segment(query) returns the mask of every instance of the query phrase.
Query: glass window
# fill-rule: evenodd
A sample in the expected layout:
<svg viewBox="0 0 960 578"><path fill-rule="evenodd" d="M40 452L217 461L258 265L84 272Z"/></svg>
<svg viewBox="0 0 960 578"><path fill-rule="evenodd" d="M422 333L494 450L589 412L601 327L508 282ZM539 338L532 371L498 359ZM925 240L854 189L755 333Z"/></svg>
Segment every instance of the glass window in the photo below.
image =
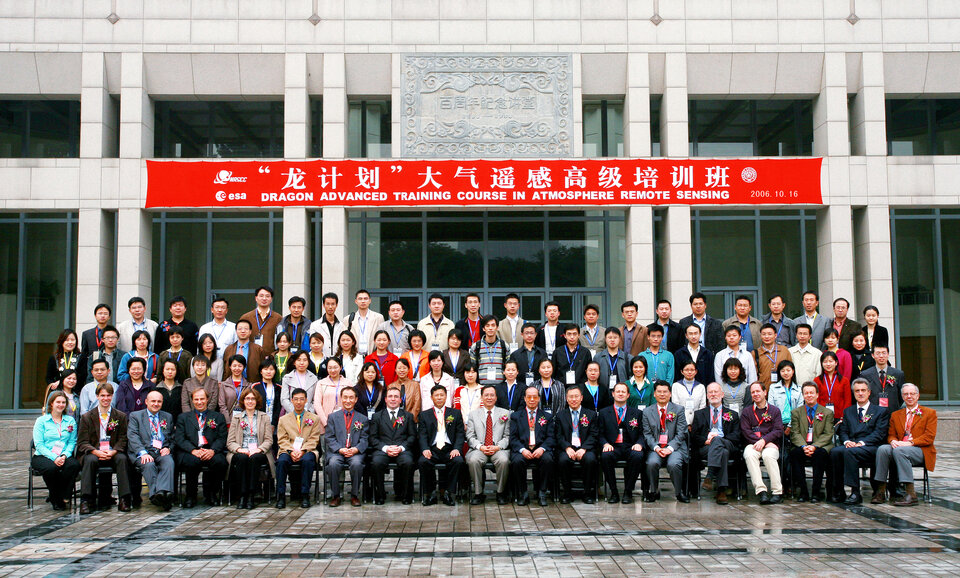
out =
<svg viewBox="0 0 960 578"><path fill-rule="evenodd" d="M11 386L0 387L0 410L9 410L14 408L15 401L14 396L15 388L11 385L16 383L16 355L17 347L15 330L18 317L18 272L20 239L19 241L20 225L15 222L0 222L0 322L6 329L0 333L0 382Z"/></svg>
<svg viewBox="0 0 960 578"><path fill-rule="evenodd" d="M923 219L900 219L895 222L897 297L898 307L897 311L900 367L921 389L921 399L940 399L940 379L938 357L939 348L938 325L939 316L937 294L935 241L936 227L931 225L935 221Z"/></svg>
<svg viewBox="0 0 960 578"><path fill-rule="evenodd" d="M79 157L80 102L75 100L0 100L0 158L54 158Z"/></svg>
<svg viewBox="0 0 960 578"><path fill-rule="evenodd" d="M427 237L428 241L427 252L427 288L474 288L483 286L483 222L432 221L427 223Z"/></svg>
<svg viewBox="0 0 960 578"><path fill-rule="evenodd" d="M700 251L700 272L699 287L740 287L757 285L756 261L757 257L755 229L754 220L700 220L699 225L699 237L696 243L695 251Z"/></svg>
<svg viewBox="0 0 960 578"><path fill-rule="evenodd" d="M960 375L960 325L960 219L942 219L941 224L942 281L943 287L942 301L944 324L942 334L945 338L946 379L944 382L949 390L945 394L952 400L960 399L960 386L957 382L956 376Z"/></svg>
<svg viewBox="0 0 960 578"><path fill-rule="evenodd" d="M813 131L812 104L811 100L690 100L689 108L690 156L807 156L812 154Z"/></svg>
<svg viewBox="0 0 960 578"><path fill-rule="evenodd" d="M549 233L550 287L605 287L604 254L604 240L603 223L598 221L578 221L574 222L551 223ZM568 310L565 315L572 315Z"/></svg>
<svg viewBox="0 0 960 578"><path fill-rule="evenodd" d="M155 108L155 155L160 158L258 158L283 156L283 126L284 106L282 101L251 102L247 101L204 101L198 102L158 101Z"/></svg>
<svg viewBox="0 0 960 578"><path fill-rule="evenodd" d="M322 114L322 100L319 98L310 99L311 113L311 156L317 158L322 157L323 119Z"/></svg>
<svg viewBox="0 0 960 578"><path fill-rule="evenodd" d="M933 154L929 113L928 101L916 99L886 99L886 127L888 147L888 154L898 156L924 155Z"/></svg>
<svg viewBox="0 0 960 578"><path fill-rule="evenodd" d="M602 101L585 102L583 106L583 156L588 158L597 157L623 157L623 101L600 100Z"/></svg>
<svg viewBox="0 0 960 578"><path fill-rule="evenodd" d="M377 287L404 288L418 288L422 286L422 222L372 222L367 224L366 251L367 282L370 286Z"/></svg>
<svg viewBox="0 0 960 578"><path fill-rule="evenodd" d="M651 156L656 157L661 156L661 143L660 120L662 101L662 95L650 95L650 120L651 142Z"/></svg>
<svg viewBox="0 0 960 578"><path fill-rule="evenodd" d="M489 222L487 253L489 261L489 287L542 287L544 283L544 221L535 222Z"/></svg>
<svg viewBox="0 0 960 578"><path fill-rule="evenodd" d="M806 251L801 239L802 223L767 220L760 222L762 290L764 297L762 307L755 305L757 315L766 314L766 303L773 294L780 294L786 304L786 314L791 317L799 316L802 311L801 297L807 286L804 279L804 259Z"/></svg>
<svg viewBox="0 0 960 578"><path fill-rule="evenodd" d="M392 157L391 142L391 105L389 100L363 100L349 103L348 126L348 158L388 158Z"/></svg>
<svg viewBox="0 0 960 578"><path fill-rule="evenodd" d="M947 155L955 155L960 154L960 99L937 99L932 101L935 123L935 148L936 154Z"/></svg>

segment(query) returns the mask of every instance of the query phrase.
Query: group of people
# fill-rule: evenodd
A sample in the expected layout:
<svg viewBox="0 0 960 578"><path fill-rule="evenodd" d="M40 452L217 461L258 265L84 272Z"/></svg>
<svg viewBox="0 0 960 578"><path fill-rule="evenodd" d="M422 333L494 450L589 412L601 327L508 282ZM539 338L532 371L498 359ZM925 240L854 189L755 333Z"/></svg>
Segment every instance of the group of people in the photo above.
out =
<svg viewBox="0 0 960 578"><path fill-rule="evenodd" d="M791 493L799 501L861 502L859 467L873 468L873 503L917 504L912 467L935 468L936 411L919 405L919 390L888 362L888 337L875 306L864 309L864 326L847 317L848 301L836 299L833 320L819 315L817 293L803 294L804 315L789 320L782 296L771 296L764 320L753 318L750 298L738 297L734 316L722 321L707 315L704 294L690 296L692 315L675 322L669 301L659 300L653 324L637 324L638 305L630 300L622 305L623 326L603 328L596 305L583 308L584 325L560 323L560 305L547 302L542 326L521 319L517 294L505 296L505 317L481 316L479 295L465 297L466 317L455 323L445 316L442 295L430 295L430 314L415 325L405 321L403 304L391 301L386 318L370 309L371 295L363 289L355 294L356 311L340 320L337 294L325 293L321 318L307 319L305 299L291 298L288 316L272 311L273 289L261 286L255 293L256 307L234 323L226 320L230 303L218 297L210 304L213 320L199 327L187 318L184 298L170 300L170 318L159 323L145 318L145 300L135 296L128 303L131 319L112 327L108 304L95 307L96 326L80 335L65 329L49 362L46 409L35 425L32 467L44 477L54 509L63 509L81 472L81 514L112 505L110 478L97 473L108 466L116 472L120 511L140 507L142 478L146 480L151 502L168 511L174 504L174 473L185 474L184 507L196 505L201 472L206 503L220 505L224 482L236 489L237 508L253 508L260 488L270 476L276 480L276 508L286 508L288 478L291 500L309 508L313 472L322 467L330 484L330 507L342 504L341 473L350 470L350 503L360 507L363 478L375 505L386 501L385 474L393 467L396 499L412 503L414 470L420 470L423 504L454 504L458 489L473 483L472 505L484 502L485 466L495 470L497 503L529 504L528 470L533 469L534 499L544 506L556 473L562 504L573 500L578 485L584 502L593 503L601 470L608 502L630 503L639 477L644 501L659 500L659 470L666 467L678 501L686 502L701 490L700 471L708 467L702 486L724 505L730 492L731 469L744 463L761 504L778 503ZM812 492L806 485L805 465L813 466ZM622 498L616 470L623 468Z"/></svg>

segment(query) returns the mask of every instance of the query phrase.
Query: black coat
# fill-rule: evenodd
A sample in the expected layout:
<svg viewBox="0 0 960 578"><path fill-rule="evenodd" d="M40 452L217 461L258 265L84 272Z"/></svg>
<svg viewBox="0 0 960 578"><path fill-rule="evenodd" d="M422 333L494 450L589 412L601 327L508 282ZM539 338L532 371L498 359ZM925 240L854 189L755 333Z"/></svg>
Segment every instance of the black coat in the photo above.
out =
<svg viewBox="0 0 960 578"><path fill-rule="evenodd" d="M623 445L630 447L642 441L641 412L635 407L626 406L623 421L618 425L615 409L615 406L611 405L601 410L598 416L599 425L598 432L598 444L601 448L605 444L617 446L616 442L618 431L622 426L623 432ZM633 420L637 421L635 426L630 425Z"/></svg>
<svg viewBox="0 0 960 578"><path fill-rule="evenodd" d="M585 370L588 363L593 359L590 350L584 347L578 345L574 352L571 353L565 344L555 350L553 354L554 371L553 378L568 386L583 382L586 380ZM575 377L572 383L568 383L566 377L566 373L571 370L575 372Z"/></svg>
<svg viewBox="0 0 960 578"><path fill-rule="evenodd" d="M451 442L450 449L461 451L465 442L465 427L460 410L444 407L444 418L447 422L445 427L447 435ZM432 448L438 431L438 426L434 407L420 412L418 428L419 450L423 451ZM449 420L452 415L453 419Z"/></svg>
<svg viewBox="0 0 960 578"><path fill-rule="evenodd" d="M174 446L177 452L188 453L196 449L211 449L217 453L225 453L228 433L225 419L222 412L208 410L204 412L203 431L207 443L201 447L198 443L198 433L197 412L193 411L182 413L177 417L174 433Z"/></svg>
<svg viewBox="0 0 960 578"><path fill-rule="evenodd" d="M661 347L672 353L676 352L682 345L686 343L686 339L683 334L677 321L670 320L667 325L666 335ZM655 327L660 328L659 322L655 321L647 325L648 337L650 329Z"/></svg>
<svg viewBox="0 0 960 578"><path fill-rule="evenodd" d="M696 381L704 384L708 384L716 381L714 370L714 353L702 344L696 361L697 371ZM681 372L683 365L692 360L692 356L686 344L674 353L675 371L674 382L681 381L683 377Z"/></svg>
<svg viewBox="0 0 960 578"><path fill-rule="evenodd" d="M280 385L274 384L274 398L272 410L271 423L274 427L276 429L282 407L280 401L281 391L282 389ZM262 382L259 382L253 385L253 389L259 393L263 401L258 407L257 409L266 412L266 391Z"/></svg>
<svg viewBox="0 0 960 578"><path fill-rule="evenodd" d="M514 352L510 355L509 360L516 361L518 368L518 381L525 384L525 379L528 372L532 372L535 380L539 379L538 367L542 360L548 358L546 352L542 347L535 345L533 356L533 367L529 366L527 362L527 351L525 347L521 345L518 350Z"/></svg>
<svg viewBox="0 0 960 578"><path fill-rule="evenodd" d="M697 410L694 413L690 438L691 442L691 449L696 450L704 446L707 438L711 430L711 416L712 408L709 404L705 407ZM735 446L739 447L741 443L739 417L738 413L723 406L721 416L729 415L733 418L727 422L721 417L724 439L732 442Z"/></svg>
<svg viewBox="0 0 960 578"><path fill-rule="evenodd" d="M598 416L596 412L581 406L579 431L581 444L580 448L589 451L596 451L599 425ZM571 442L573 430L572 423L572 413L568 408L557 414L554 418L555 447L558 452L565 452L568 447L572 447ZM584 426L584 419L589 423Z"/></svg>
<svg viewBox="0 0 960 578"><path fill-rule="evenodd" d="M515 384L515 388L511 405L510 401L509 390L505 381L496 384L497 398L497 406L512 412L515 411L524 405L524 394L527 387L524 379L518 379Z"/></svg>
<svg viewBox="0 0 960 578"><path fill-rule="evenodd" d="M613 399L609 387L604 385L600 382L598 385L597 397L595 398L591 395L585 382L578 385L583 397L582 404L584 408L590 409L594 411L599 411L613 404Z"/></svg>
<svg viewBox="0 0 960 578"><path fill-rule="evenodd" d="M417 436L415 417L400 406L397 411L398 422L402 416L404 422L400 425L395 425L391 419L387 408L378 411L370 422L369 437L369 448L373 451L380 451L386 446L398 445L404 447L406 451L413 451Z"/></svg>
<svg viewBox="0 0 960 578"><path fill-rule="evenodd" d="M843 419L836 428L836 432L839 441L839 445L843 445L846 441L863 442L866 446L877 447L886 443L889 429L890 410L881 407L871 401L864 415L871 417L865 422L861 422L858 413L858 407L856 402L846 408L843 413Z"/></svg>
<svg viewBox="0 0 960 578"><path fill-rule="evenodd" d="M523 449L534 450L541 447L549 454L554 450L554 423L553 416L544 412L542 408L538 406L534 423L534 433L536 445L531 449L528 444L529 440L529 425L527 419L527 410L525 406L511 414L510 420L510 443L513 453L520 453Z"/></svg>
<svg viewBox="0 0 960 578"><path fill-rule="evenodd" d="M724 334L721 320L705 315L705 328L702 341L704 346L715 354L725 349L726 345L724 339ZM685 335L687 327L694 324L693 316L691 315L681 319L678 323L682 338L685 342Z"/></svg>

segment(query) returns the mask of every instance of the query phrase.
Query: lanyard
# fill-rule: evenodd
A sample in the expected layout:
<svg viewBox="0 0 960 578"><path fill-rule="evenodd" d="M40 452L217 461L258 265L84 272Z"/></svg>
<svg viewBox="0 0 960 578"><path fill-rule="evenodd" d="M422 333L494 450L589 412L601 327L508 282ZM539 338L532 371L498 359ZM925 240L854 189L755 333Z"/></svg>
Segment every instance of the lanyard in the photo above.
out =
<svg viewBox="0 0 960 578"><path fill-rule="evenodd" d="M370 391L365 388L365 393L368 401L367 405L368 409L374 405L373 401L376 394L376 389L375 385L373 389L374 390Z"/></svg>
<svg viewBox="0 0 960 578"><path fill-rule="evenodd" d="M467 407L466 405L468 411L472 411L474 405L474 401L476 398L479 388L475 388L473 392L471 392L469 387L464 386L465 391L464 393L467 397Z"/></svg>
<svg viewBox="0 0 960 578"><path fill-rule="evenodd" d="M480 322L479 318L475 323L475 327L473 322L468 318L466 319L470 338L470 342L471 344L477 341L480 328Z"/></svg>
<svg viewBox="0 0 960 578"><path fill-rule="evenodd" d="M286 356L276 355L276 359L279 370L282 375L285 369L287 360L289 357L289 355Z"/></svg>
<svg viewBox="0 0 960 578"><path fill-rule="evenodd" d="M263 329L266 324L272 316L272 312L271 310L261 324L259 312L256 312L255 315L257 319L258 333L262 334Z"/></svg>
<svg viewBox="0 0 960 578"><path fill-rule="evenodd" d="M57 424L58 431L58 438L62 438L62 424L63 418L61 415L61 421L59 422L53 422ZM52 419L51 417L51 421L53 421Z"/></svg>
<svg viewBox="0 0 960 578"><path fill-rule="evenodd" d="M73 368L72 367L74 356L73 352L71 352L68 359L68 357L66 353L65 353L63 358L64 362L64 370L69 369Z"/></svg>
<svg viewBox="0 0 960 578"><path fill-rule="evenodd" d="M361 316L357 315L357 320L359 328L359 333L361 338L366 340L366 333L367 321L366 316Z"/></svg>
<svg viewBox="0 0 960 578"><path fill-rule="evenodd" d="M106 428L108 424L109 420L109 407L106 414L100 413L99 418L100 427L101 433L101 439L106 438ZM102 419L105 414L107 416L107 420ZM104 411L103 408L100 408L101 412Z"/></svg>
<svg viewBox="0 0 960 578"><path fill-rule="evenodd" d="M694 379L693 383L689 386L687 386L686 380L683 380L683 385L687 392L689 396L693 397L693 393L697 383Z"/></svg>
<svg viewBox="0 0 960 578"><path fill-rule="evenodd" d="M611 357L608 351L608 362L611 376L616 376L616 366L619 358L618 354Z"/></svg>
<svg viewBox="0 0 960 578"><path fill-rule="evenodd" d="M543 382L541 380L541 385L542 389L545 399L548 404L550 403L550 397L552 385L552 380L544 386Z"/></svg>
<svg viewBox="0 0 960 578"><path fill-rule="evenodd" d="M781 331L784 325L784 319L781 315L781 319L778 327L777 328L777 332L776 337L778 340ZM771 316L770 322L772 323L773 322L772 317Z"/></svg>
<svg viewBox="0 0 960 578"><path fill-rule="evenodd" d="M439 321L434 321L432 316L430 319L432 325L434 329L434 340L436 341L438 337L439 332L439 328L442 323L443 319L442 315Z"/></svg>
<svg viewBox="0 0 960 578"><path fill-rule="evenodd" d="M227 323L219 324L215 322L213 324L213 329L215 337L215 340L219 346L223 332L224 332L226 327L227 327ZM219 333L216 332L216 328L217 326L221 327Z"/></svg>
<svg viewBox="0 0 960 578"><path fill-rule="evenodd" d="M408 357L411 362L411 369L414 373L414 375L419 375L421 367L420 368L420 363L422 356L422 352L417 352L417 356L416 361L413 360L412 349Z"/></svg>
<svg viewBox="0 0 960 578"><path fill-rule="evenodd" d="M512 384L512 385L508 384L508 409L512 408L512 401L516 392L516 383Z"/></svg>
<svg viewBox="0 0 960 578"><path fill-rule="evenodd" d="M711 419L712 425L715 429L716 428L719 420L719 414L720 410L717 408L711 408L712 412L712 417Z"/></svg>
<svg viewBox="0 0 960 578"><path fill-rule="evenodd" d="M95 329L95 339L97 347L97 349L102 349L102 345L103 339L102 341L103 330L99 327Z"/></svg>
<svg viewBox="0 0 960 578"><path fill-rule="evenodd" d="M254 434L254 427L256 424L258 416L256 410L253 415L253 417L249 424L249 433L252 437Z"/></svg>
<svg viewBox="0 0 960 578"><path fill-rule="evenodd" d="M397 347L400 348L402 347L399 337L402 336L405 329L404 325L398 333L393 324L389 324L389 328L393 336L393 340Z"/></svg>
<svg viewBox="0 0 960 578"><path fill-rule="evenodd" d="M197 416L198 430L202 433L204 426L203 413L198 413Z"/></svg>
<svg viewBox="0 0 960 578"><path fill-rule="evenodd" d="M638 383L635 377L632 379L634 388L642 403L643 394L646 388L647 384L646 378L642 383L642 387L637 387Z"/></svg>
<svg viewBox="0 0 960 578"><path fill-rule="evenodd" d="M176 361L178 364L181 357L183 351L182 349L177 352L177 356L175 361ZM172 351L171 353L171 358L172 356Z"/></svg>
<svg viewBox="0 0 960 578"><path fill-rule="evenodd" d="M828 391L828 401L832 402L832 392L838 379L838 376L835 372L831 381L829 377L824 376L824 383L827 387Z"/></svg>
<svg viewBox="0 0 960 578"><path fill-rule="evenodd" d="M615 415L618 427L619 427L621 423L625 416L625 407L615 407Z"/></svg>
<svg viewBox="0 0 960 578"><path fill-rule="evenodd" d="M764 354L773 364L776 368L777 361L779 354L779 348L775 344L773 350L774 356L771 358L769 350L764 350Z"/></svg>
<svg viewBox="0 0 960 578"><path fill-rule="evenodd" d="M786 398L788 410L789 413L792 413L792 395L791 391L792 387L785 387L786 393Z"/></svg>
<svg viewBox="0 0 960 578"><path fill-rule="evenodd" d="M291 322L293 329L292 341L295 343L299 343L298 337L299 329L299 325L303 322L301 321L302 322L293 323Z"/></svg>
<svg viewBox="0 0 960 578"><path fill-rule="evenodd" d="M599 383L596 387L596 391L593 393L591 395L593 399L594 403L594 408L596 408L598 404L599 392ZM588 384L587 383L588 387L590 386L589 382ZM588 391L589 393L589 388Z"/></svg>
<svg viewBox="0 0 960 578"><path fill-rule="evenodd" d="M761 422L759 415L757 413L757 409L755 403L753 407L753 412L759 428L759 426Z"/></svg>
<svg viewBox="0 0 960 578"><path fill-rule="evenodd" d="M161 438L161 432L159 423L159 419L158 415L150 415L150 424L156 438L159 439Z"/></svg>
<svg viewBox="0 0 960 578"><path fill-rule="evenodd" d="M590 334L589 326L587 326L584 331L584 335L588 343L591 347L594 345L598 335L597 327L594 328L593 336L592 340L589 336Z"/></svg>
<svg viewBox="0 0 960 578"><path fill-rule="evenodd" d="M735 403L739 403L740 398L741 400L740 394L745 383L745 381L739 384L736 390L724 383L724 388L728 390Z"/></svg>
<svg viewBox="0 0 960 578"><path fill-rule="evenodd" d="M451 365L456 373L457 366L459 361L460 353L458 349L456 352L456 356L455 358L453 350L448 350L448 356L451 362Z"/></svg>
<svg viewBox="0 0 960 578"><path fill-rule="evenodd" d="M569 349L570 348L566 347L564 349L568 363L568 368L572 368L573 364L576 360L577 356L579 352L579 343L574 352L573 358L571 359Z"/></svg>
<svg viewBox="0 0 960 578"><path fill-rule="evenodd" d="M550 332L548 331L549 325L544 327L544 332L545 342L548 342L550 349L555 349L556 343L556 328L554 329L554 333L552 341L550 341Z"/></svg>

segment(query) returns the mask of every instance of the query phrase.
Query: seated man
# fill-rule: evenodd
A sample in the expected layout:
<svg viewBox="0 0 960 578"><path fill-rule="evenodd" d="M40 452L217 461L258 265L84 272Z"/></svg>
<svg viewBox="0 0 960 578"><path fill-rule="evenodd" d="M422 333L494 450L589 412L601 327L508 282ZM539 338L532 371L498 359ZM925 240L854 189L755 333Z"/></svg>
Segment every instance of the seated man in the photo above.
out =
<svg viewBox="0 0 960 578"><path fill-rule="evenodd" d="M642 490L646 496L647 482L643 467L644 461L644 450L640 423L641 415L638 409L633 406L628 407L629 392L627 384L619 383L614 387L613 394L614 404L602 409L598 415L598 445L602 449L599 458L604 477L609 488L608 503L612 504L620 501L615 470L617 461L625 460L624 475L625 481L622 503L628 504L633 502L633 495L638 475L643 475Z"/></svg>
<svg viewBox="0 0 960 578"><path fill-rule="evenodd" d="M459 452L465 442L465 429L460 411L445 406L447 394L446 388L439 384L432 387L430 393L433 405L431 409L421 412L418 427L419 447L421 454L419 461L420 474L423 481L423 495L422 502L424 506L437 504L437 491L436 464L446 464L447 474L447 488L442 493L442 502L449 506L454 506L459 472L465 461Z"/></svg>
<svg viewBox="0 0 960 578"><path fill-rule="evenodd" d="M687 460L687 441L688 431L684 407L670 401L672 393L670 384L663 380L657 380L654 385L655 404L648 407L642 412L642 427L645 445L652 450L646 455L646 471L649 482L649 489L643 501L654 502L659 499L659 469L666 466L673 484L677 501L689 504L689 498L686 494L683 482L683 465Z"/></svg>
<svg viewBox="0 0 960 578"><path fill-rule="evenodd" d="M133 412L129 415L127 435L127 452L130 460L146 480L149 490L150 502L168 512L173 504L174 472L175 464L170 450L173 440L174 423L170 414L161 410L164 395L157 391L149 391L145 401L146 409Z"/></svg>
<svg viewBox="0 0 960 578"><path fill-rule="evenodd" d="M583 490L583 503L588 504L594 503L597 461L596 452L599 424L596 412L582 406L583 394L579 386L569 386L566 393L567 409L561 411L554 417L555 443L557 454L557 463L564 492L560 500L562 504L569 504L572 500L572 490L571 471L574 463L581 464L581 478Z"/></svg>
<svg viewBox="0 0 960 578"><path fill-rule="evenodd" d="M296 500L298 495L302 509L310 507L309 495L311 483L318 459L321 426L318 416L305 410L307 403L307 392L301 388L294 388L289 398L294 410L279 419L277 427L277 438L278 456L276 462L277 501L275 507L280 510L286 506L286 484L288 471L293 464L300 464L300 477L298 485L291 478L291 499ZM356 396L354 391L353 401L355 404Z"/></svg>
<svg viewBox="0 0 960 578"><path fill-rule="evenodd" d="M761 505L778 504L783 501L782 494L783 490L778 462L779 454L778 444L783 444L784 432L781 414L776 406L768 405L762 383L755 381L750 386L750 393L753 403L745 407L740 417L741 434L746 445L743 454L750 477ZM760 465L761 457L770 479L772 498L763 480Z"/></svg>
<svg viewBox="0 0 960 578"><path fill-rule="evenodd" d="M208 399L206 389L197 389L192 396L193 410L179 415L174 433L177 467L185 473L186 495L184 507L190 508L196 505L198 480L203 466L208 468L203 477L204 497L208 505L220 506L219 492L227 470L226 449L227 425L222 413L208 410Z"/></svg>
<svg viewBox="0 0 960 578"><path fill-rule="evenodd" d="M859 468L864 465L874 469L878 447L885 442L889 426L890 413L887 408L870 403L871 387L865 378L856 378L853 383L853 392L856 403L844 409L843 419L837 427L836 431L840 445L832 449L830 453L833 470L833 502L854 505L862 503ZM884 503L887 497L875 490L872 502L876 504ZM843 488L844 484L850 487L850 496L844 496Z"/></svg>
<svg viewBox="0 0 960 578"><path fill-rule="evenodd" d="M342 389L340 395L341 409L333 412L329 415L324 436L328 453L325 470L331 485L331 498L328 504L331 507L338 507L341 503L340 474L345 469L349 469L351 477L351 506L361 507L360 489L364 467L364 458L369 442L369 420L363 412L355 411L357 396L356 389L348 386Z"/></svg>
<svg viewBox="0 0 960 578"><path fill-rule="evenodd" d="M891 464L895 463L899 481L904 484L905 495L894 502L894 506L916 506L918 502L914 486L913 467L922 465L929 471L933 471L936 459L936 450L934 444L937 428L937 415L934 409L919 406L919 388L911 383L905 383L901 389L904 407L892 413L887 437L888 443L879 447L877 452L875 480L879 482L876 495L885 496L887 485L887 479Z"/></svg>
<svg viewBox="0 0 960 578"><path fill-rule="evenodd" d="M466 440L470 450L466 457L467 466L474 485L474 495L471 500L471 505L479 505L485 501L484 486L484 467L486 463L493 463L497 480L497 500L499 505L505 505L507 501L506 491L509 471L509 449L510 441L508 424L510 413L507 409L497 406L498 398L497 386L485 385L481 392L482 407L472 411L468 417L466 429ZM508 361L508 367L513 368L515 378L516 364Z"/></svg>
<svg viewBox="0 0 960 578"><path fill-rule="evenodd" d="M386 494L384 482L385 473L391 462L398 464L394 480L394 489L397 499L408 505L412 502L413 486L414 447L416 442L416 425L412 414L404 410L401 404L401 393L399 388L390 386L385 395L386 407L375 414L370 424L369 438L372 455L371 464L374 477L374 503L378 505L384 504Z"/></svg>
<svg viewBox="0 0 960 578"><path fill-rule="evenodd" d="M832 410L818 404L819 388L815 383L807 382L802 388L804 404L792 410L790 439L793 446L789 453L794 488L800 488L796 501L816 503L823 500L822 487L824 473L829 468L829 452L833 449L834 415ZM812 492L808 495L804 465L807 458L811 460L813 468Z"/></svg>
<svg viewBox="0 0 960 578"><path fill-rule="evenodd" d="M98 468L108 465L116 472L119 501L118 510L124 512L131 511L131 499L128 473L129 461L126 453L128 420L125 414L111 407L114 389L108 382L97 386L97 406L92 409L81 417L78 427L77 453L82 465L80 515L89 514L96 505L96 482ZM104 364L103 360L98 360L98 367ZM108 483L107 497L112 489Z"/></svg>
<svg viewBox="0 0 960 578"><path fill-rule="evenodd" d="M536 387L530 386L525 390L524 401L526 407L513 413L510 420L511 458L511 478L515 480L515 486L517 490L517 504L522 506L529 504L529 493L527 489L527 468L532 463L537 463L539 476L538 493L539 504L544 507L548 505L546 491L550 483L554 463L553 454L554 441L553 424L553 414L545 412L540 405L540 394Z"/></svg>
<svg viewBox="0 0 960 578"><path fill-rule="evenodd" d="M728 483L728 463L731 455L738 451L740 438L739 413L723 407L724 388L714 381L707 386L706 391L708 406L694 412L691 434L692 449L691 456L692 467L699 471L705 459L709 471L703 483L703 488L709 490L716 486L716 503L723 505L728 504L727 493Z"/></svg>

